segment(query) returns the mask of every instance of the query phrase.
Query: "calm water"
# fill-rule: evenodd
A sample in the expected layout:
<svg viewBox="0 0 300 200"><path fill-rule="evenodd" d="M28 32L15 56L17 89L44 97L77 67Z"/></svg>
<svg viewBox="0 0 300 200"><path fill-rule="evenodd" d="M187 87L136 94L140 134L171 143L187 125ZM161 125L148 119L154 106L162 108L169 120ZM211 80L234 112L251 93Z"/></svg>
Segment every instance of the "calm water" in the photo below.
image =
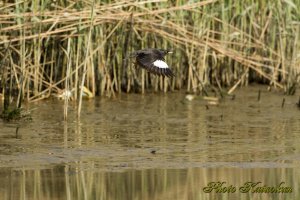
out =
<svg viewBox="0 0 300 200"><path fill-rule="evenodd" d="M200 99L186 101L184 93L150 94L143 95L124 94L114 99L100 98L84 101L82 117L79 122L74 115L76 108L71 101L68 123L63 121L63 102L55 99L50 99L27 105L32 111L33 122L17 122L5 123L0 120L0 192L0 199L121 199L173 199L187 200L201 199L300 199L300 111L295 105L299 96L286 97L284 108L280 108L284 95L274 92L267 92L265 87L250 87L238 90L234 101L229 98L221 101L218 106L207 105L207 101ZM256 187L284 187L292 189L291 193L276 194L255 192L254 189L244 193L239 190L247 182L257 183ZM235 188L231 193L220 193L214 188L209 194L203 191L209 182L224 182L222 187ZM257 101L258 89L261 89L261 101Z"/></svg>

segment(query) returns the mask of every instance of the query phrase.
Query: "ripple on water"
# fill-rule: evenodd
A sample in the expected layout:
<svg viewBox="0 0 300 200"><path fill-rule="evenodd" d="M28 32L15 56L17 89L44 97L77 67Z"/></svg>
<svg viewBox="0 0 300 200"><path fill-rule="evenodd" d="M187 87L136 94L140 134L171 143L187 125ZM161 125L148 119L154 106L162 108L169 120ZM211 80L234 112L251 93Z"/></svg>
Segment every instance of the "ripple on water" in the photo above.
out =
<svg viewBox="0 0 300 200"><path fill-rule="evenodd" d="M297 97L286 97L285 107L281 108L282 96L275 93L263 92L258 103L256 89L251 87L236 92L236 100L221 100L219 106L210 106L207 110L205 101L198 98L192 101L186 101L184 93L153 94L139 95L132 94L128 95L123 94L115 99L98 98L84 102L81 120L76 119L76 109L75 104L70 104L69 117L68 123L62 120L63 102L54 100L42 101L28 106L36 108L32 113L33 121L24 124L14 123L1 123L0 142L1 160L7 160L11 162L1 162L1 166L10 166L10 163L26 163L30 165L30 161L36 159L34 163L48 161L45 163L67 162L99 160L98 168L103 164L102 168L118 165L118 163L130 163L136 168L147 167L193 167L217 165L236 166L256 166L266 167L262 163L275 163L289 165L298 164L297 155L300 151L300 127L299 123L300 115L293 102L297 102ZM155 154L150 153L154 148ZM26 162L21 158L26 157ZM40 159L45 157L50 159Z"/></svg>

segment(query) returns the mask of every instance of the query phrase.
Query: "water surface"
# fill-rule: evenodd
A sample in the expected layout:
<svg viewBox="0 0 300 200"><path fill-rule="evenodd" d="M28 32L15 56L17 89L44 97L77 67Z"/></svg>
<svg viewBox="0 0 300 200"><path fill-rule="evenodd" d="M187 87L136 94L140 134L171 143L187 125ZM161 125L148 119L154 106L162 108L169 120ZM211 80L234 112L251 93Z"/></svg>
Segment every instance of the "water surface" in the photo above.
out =
<svg viewBox="0 0 300 200"><path fill-rule="evenodd" d="M197 98L192 101L186 100L183 92L136 94L122 94L114 99L100 98L84 101L81 119L76 119L76 106L74 102L70 102L68 122L63 122L63 102L55 99L49 99L28 105L28 109L32 109L33 122L0 122L0 179L0 199L212 199L216 198L259 199L299 199L300 159L300 111L295 104L299 96L284 96L278 92L268 92L265 87L255 87L238 89L235 100L228 98L221 100L218 106L209 105L207 101ZM292 193L276 194L264 193L240 192L239 188L249 181L256 183L261 182L260 186L288 186L293 189ZM219 193L215 190L207 194L203 190L209 182L225 182L223 186L233 186L237 190L232 193ZM257 100L258 90L262 90L260 102ZM286 104L281 108L283 96Z"/></svg>

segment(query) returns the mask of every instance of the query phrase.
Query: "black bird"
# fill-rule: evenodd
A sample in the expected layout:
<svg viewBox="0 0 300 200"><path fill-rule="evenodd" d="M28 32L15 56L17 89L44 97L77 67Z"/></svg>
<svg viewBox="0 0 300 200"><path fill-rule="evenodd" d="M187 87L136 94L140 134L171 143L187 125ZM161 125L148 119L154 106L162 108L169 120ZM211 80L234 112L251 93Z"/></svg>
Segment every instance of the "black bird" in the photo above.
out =
<svg viewBox="0 0 300 200"><path fill-rule="evenodd" d="M140 50L133 52L130 56L131 58L135 58L136 60L136 64L141 67L154 74L159 75L170 77L174 77L174 74L169 67L165 61L164 56L169 53L173 53L171 51L167 50L159 49L150 48L146 49Z"/></svg>

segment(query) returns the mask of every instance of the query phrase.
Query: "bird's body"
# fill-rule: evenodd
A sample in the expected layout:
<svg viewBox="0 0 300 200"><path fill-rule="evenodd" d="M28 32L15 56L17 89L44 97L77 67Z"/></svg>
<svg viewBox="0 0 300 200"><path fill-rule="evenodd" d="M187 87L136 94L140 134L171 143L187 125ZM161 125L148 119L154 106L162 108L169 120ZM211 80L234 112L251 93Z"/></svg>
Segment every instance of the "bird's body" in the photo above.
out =
<svg viewBox="0 0 300 200"><path fill-rule="evenodd" d="M171 70L165 61L164 56L169 53L173 53L171 51L159 49L149 48L150 49L145 49L136 51L131 54L130 57L134 57L136 60L136 64L141 67L154 74L159 75L170 77L174 76L173 72Z"/></svg>

